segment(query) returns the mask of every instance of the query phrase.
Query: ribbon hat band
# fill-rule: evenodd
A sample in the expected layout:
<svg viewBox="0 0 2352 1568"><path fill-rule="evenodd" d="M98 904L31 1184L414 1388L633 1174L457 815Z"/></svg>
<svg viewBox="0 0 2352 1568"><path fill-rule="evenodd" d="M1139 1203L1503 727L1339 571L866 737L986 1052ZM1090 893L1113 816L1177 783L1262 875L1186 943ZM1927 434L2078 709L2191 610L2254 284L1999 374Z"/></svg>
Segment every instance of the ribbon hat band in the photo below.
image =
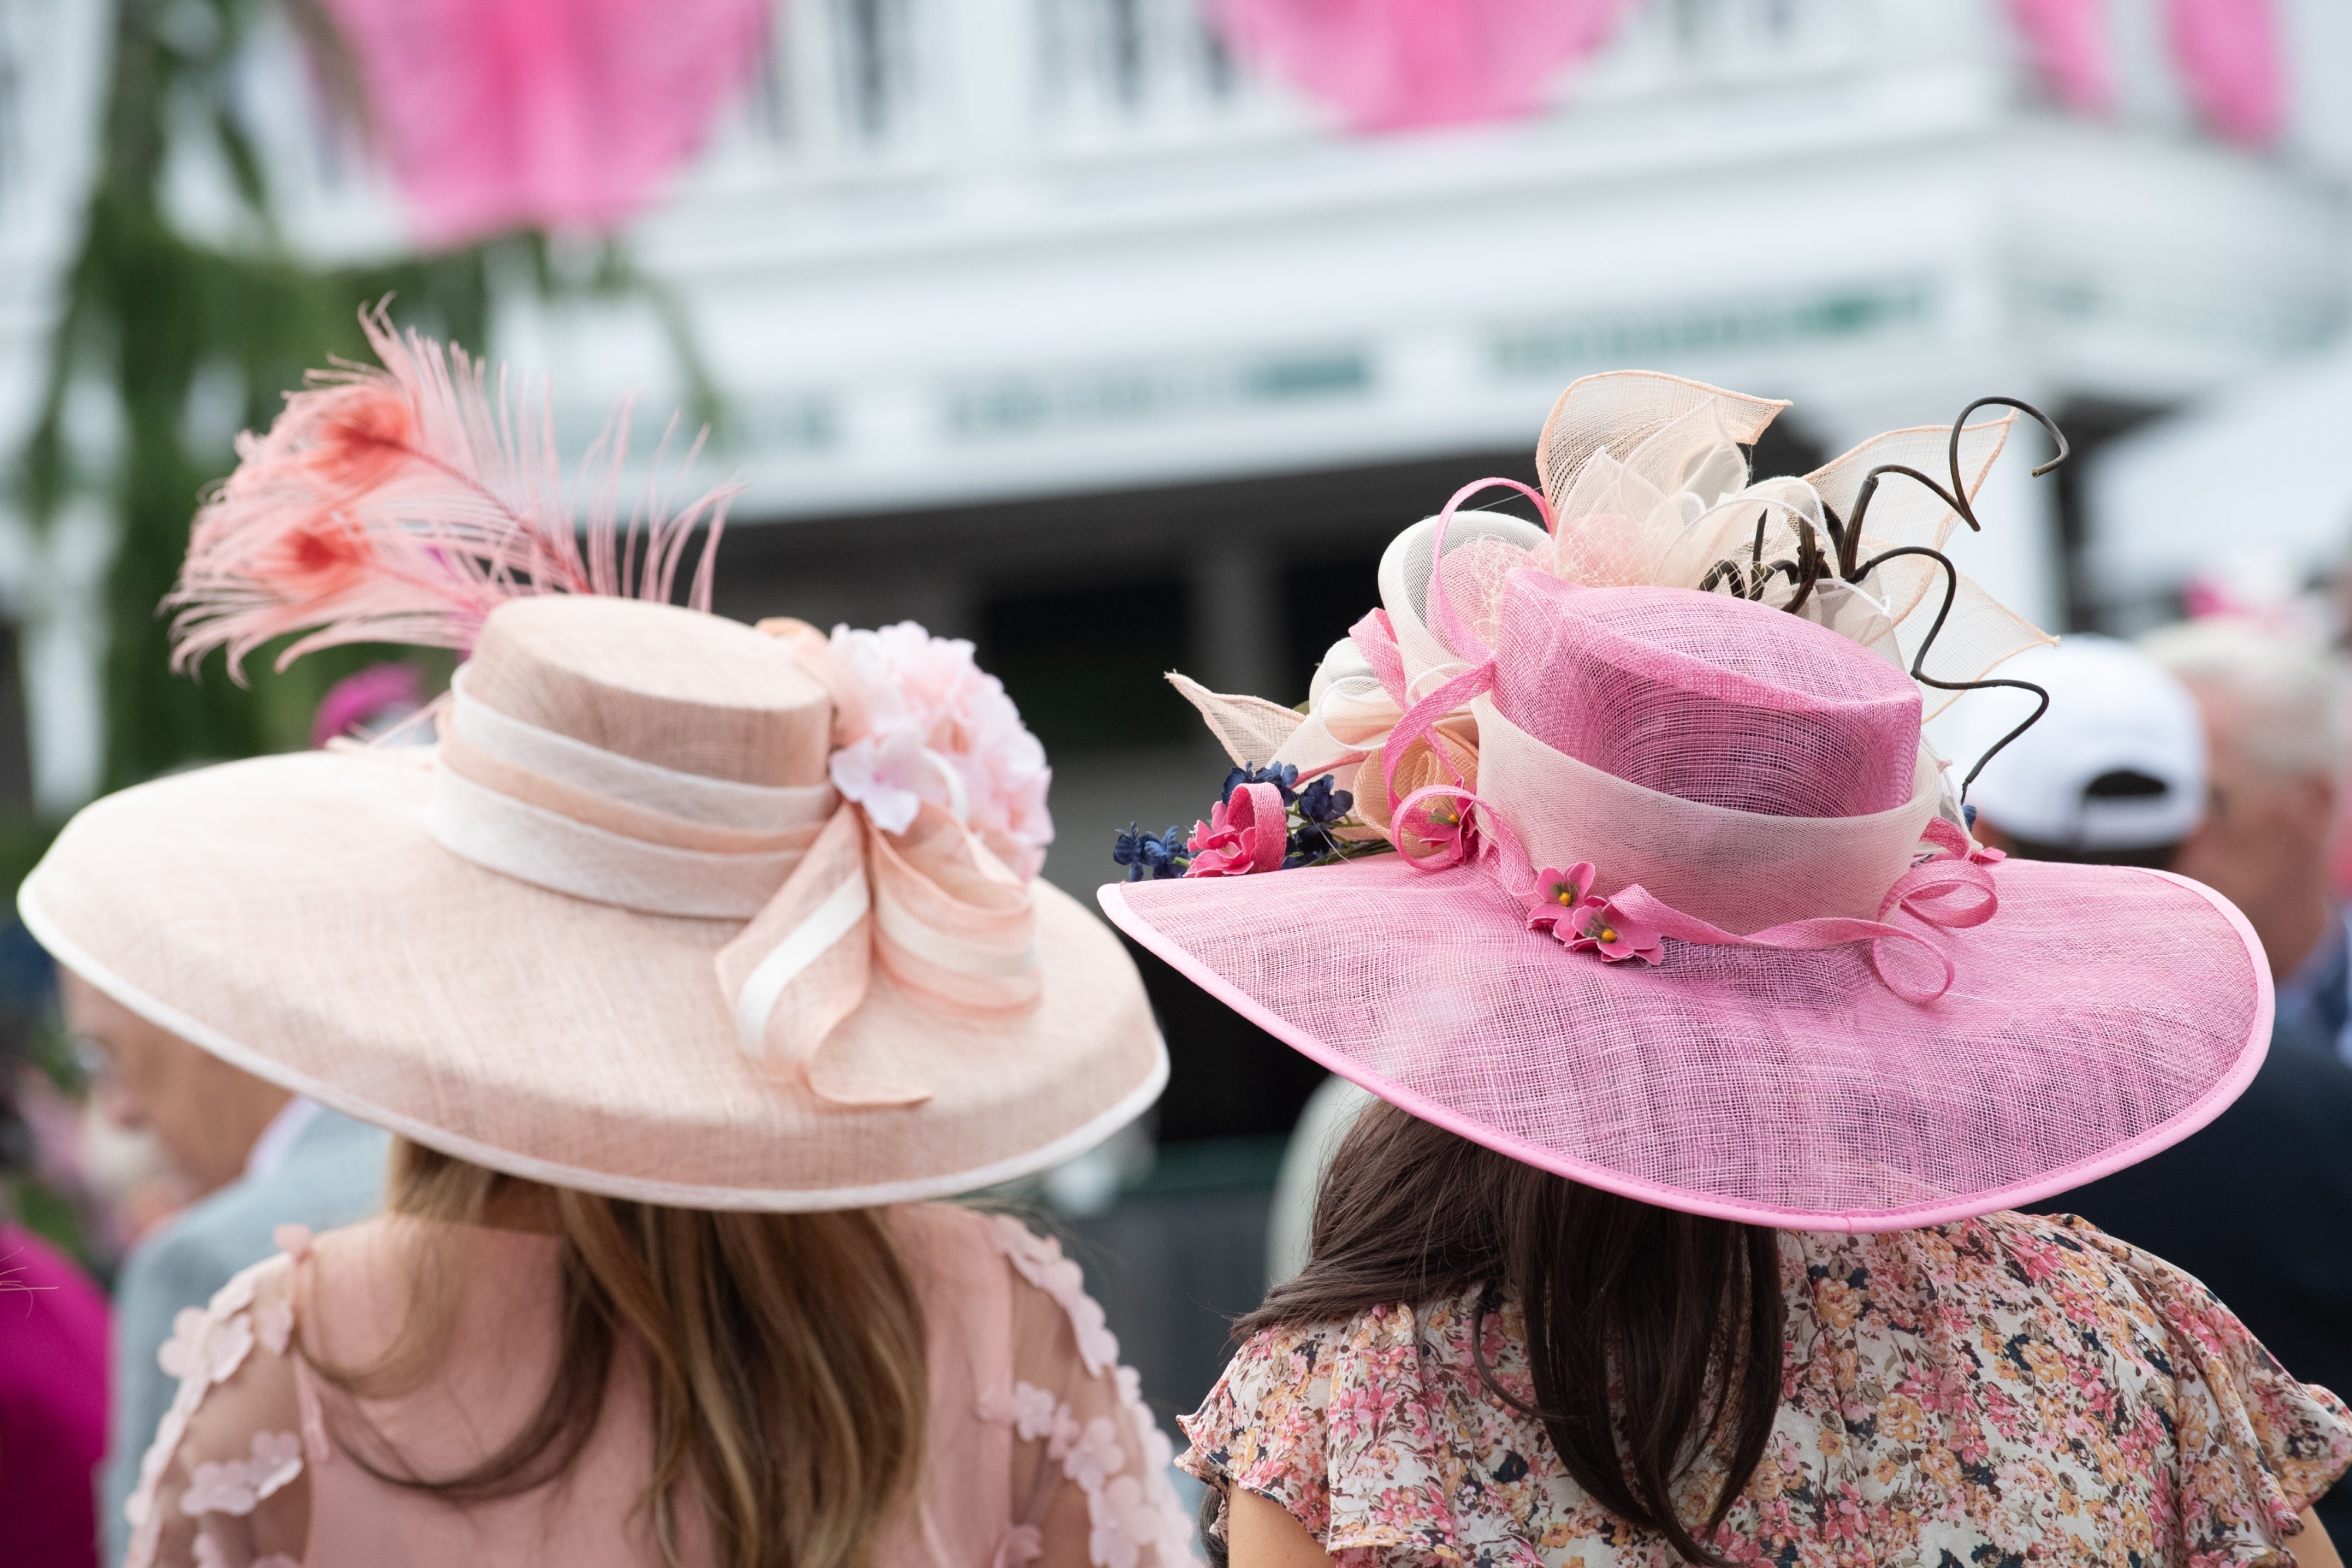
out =
<svg viewBox="0 0 2352 1568"><path fill-rule="evenodd" d="M866 998L875 964L925 1006L969 1016L1031 1008L1042 994L1032 894L948 810L928 804L902 833L885 833L831 785L759 786L689 774L603 749L498 712L467 693L461 670L453 688L425 819L428 833L445 850L486 870L561 894L649 915L743 921L746 927L716 956L716 978L733 1012L745 1051L782 1062L822 1099L846 1105L910 1105L929 1097L925 1085L872 1080L845 1062L813 1072L821 1047Z"/></svg>

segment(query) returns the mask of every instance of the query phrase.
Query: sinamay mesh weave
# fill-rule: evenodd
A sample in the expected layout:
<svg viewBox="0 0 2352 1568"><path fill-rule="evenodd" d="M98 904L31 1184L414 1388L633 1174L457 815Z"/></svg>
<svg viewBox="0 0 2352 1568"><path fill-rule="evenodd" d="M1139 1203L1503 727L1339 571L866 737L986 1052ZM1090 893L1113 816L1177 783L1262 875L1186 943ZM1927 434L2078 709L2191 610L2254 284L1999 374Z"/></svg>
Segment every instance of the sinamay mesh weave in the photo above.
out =
<svg viewBox="0 0 2352 1568"><path fill-rule="evenodd" d="M1578 589L1532 568L1513 571L1492 597L1496 684L1471 706L1478 739L1476 796L1538 866L1594 862L1604 896L1636 882L1675 908L1737 934L1826 915L1896 924L1949 956L1954 982L1933 1002L1908 1001L1882 980L1862 942L1807 952L1666 940L1658 967L1575 952L1526 925L1528 866L1495 857L1433 873L1391 857L1238 878L1149 882L1103 890L1113 920L1189 977L1308 1055L1426 1118L1529 1162L1649 1202L1795 1228L1890 1229L1977 1214L2063 1190L2181 1138L2227 1105L2259 1065L2271 1012L2267 968L2248 926L2217 894L2158 872L2006 862L1990 869L1999 909L1976 926L1937 927L1881 904L1913 862L1941 794L1935 761L1918 746L1921 698L1910 680L1873 649L1759 603L1675 588Z"/></svg>
<svg viewBox="0 0 2352 1568"><path fill-rule="evenodd" d="M805 1063L778 1046L752 1055L719 971L722 956L807 849L808 822L832 820L825 763L833 705L782 643L734 622L631 601L581 596L513 601L492 613L447 719L450 756L399 747L260 758L174 776L107 797L76 815L19 894L27 925L61 961L142 1014L252 1072L460 1157L532 1178L647 1202L717 1208L825 1209L938 1196L1007 1180L1076 1155L1145 1108L1166 1078L1165 1058L1139 979L1114 936L1068 895L1034 883L1035 996L1014 1009L940 1004L971 972L900 974L884 930L868 986ZM928 1090L920 1103L851 1104L874 1084ZM884 920L897 876L876 872L872 897Z"/></svg>
<svg viewBox="0 0 2352 1568"><path fill-rule="evenodd" d="M1914 1006L1879 984L1859 946L1808 955L1674 945L1661 967L1606 964L1525 929L1522 908L1474 867L1425 875L1388 858L1230 882L1161 882L1110 889L1149 946L1297 1048L1428 1118L1549 1169L1646 1200L1800 1228L1894 1228L2002 1207L2085 1181L2131 1145L2228 1095L2264 1019L2256 958L2204 892L2156 873L2012 862L2000 868L2000 912L1986 927L1939 936L1958 973L1940 1001Z"/></svg>
<svg viewBox="0 0 2352 1568"><path fill-rule="evenodd" d="M1912 794L1922 706L1917 688L1901 671L1876 658L1832 657L1844 642L1834 632L1761 605L1660 587L1580 590L1542 573L1517 572L1504 595L1495 699L1529 734L1551 747L1626 781L1689 800L1775 816L1827 818L1865 815L1903 804ZM1741 623L1737 641L1724 637L1727 618Z"/></svg>

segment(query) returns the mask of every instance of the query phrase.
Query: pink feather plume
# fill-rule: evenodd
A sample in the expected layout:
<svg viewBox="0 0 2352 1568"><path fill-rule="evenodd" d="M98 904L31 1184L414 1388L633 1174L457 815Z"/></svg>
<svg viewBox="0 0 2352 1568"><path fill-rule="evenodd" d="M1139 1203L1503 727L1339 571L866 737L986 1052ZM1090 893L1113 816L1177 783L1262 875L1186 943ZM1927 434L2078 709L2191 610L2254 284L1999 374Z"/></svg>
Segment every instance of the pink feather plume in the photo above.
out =
<svg viewBox="0 0 2352 1568"><path fill-rule="evenodd" d="M238 466L198 510L180 581L170 597L176 667L191 668L215 647L226 648L234 679L252 650L283 634L308 632L278 656L278 668L317 648L367 640L468 649L488 611L511 597L555 591L670 600L691 537L709 524L688 595L691 608L709 610L715 550L736 485L718 486L675 511L658 487L672 434L665 434L642 496L624 525L617 510L631 416L627 402L615 410L581 465L589 513L583 527L562 478L548 389L510 394L509 373L414 331L396 334L382 304L360 315L382 368L346 365L313 373L265 434L238 437ZM677 466L689 467L703 445L698 436Z"/></svg>

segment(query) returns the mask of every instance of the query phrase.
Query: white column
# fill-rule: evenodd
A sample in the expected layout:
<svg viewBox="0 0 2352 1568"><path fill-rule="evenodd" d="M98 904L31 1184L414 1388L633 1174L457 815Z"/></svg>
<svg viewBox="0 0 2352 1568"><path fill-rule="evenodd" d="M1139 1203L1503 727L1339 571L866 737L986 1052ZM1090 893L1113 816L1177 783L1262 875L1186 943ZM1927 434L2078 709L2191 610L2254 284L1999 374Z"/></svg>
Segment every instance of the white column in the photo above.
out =
<svg viewBox="0 0 2352 1568"><path fill-rule="evenodd" d="M103 590L120 534L115 519L97 500L84 498L69 503L37 538L11 517L5 529L22 554L20 644L34 804L42 817L61 818L95 796L103 778L105 741L104 672L108 623Z"/></svg>

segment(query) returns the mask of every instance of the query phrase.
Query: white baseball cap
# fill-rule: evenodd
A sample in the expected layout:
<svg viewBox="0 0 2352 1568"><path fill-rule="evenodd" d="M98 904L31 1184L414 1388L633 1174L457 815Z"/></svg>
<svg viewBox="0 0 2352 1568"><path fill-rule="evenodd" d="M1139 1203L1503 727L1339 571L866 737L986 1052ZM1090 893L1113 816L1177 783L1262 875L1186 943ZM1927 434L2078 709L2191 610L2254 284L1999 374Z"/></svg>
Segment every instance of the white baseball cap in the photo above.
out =
<svg viewBox="0 0 2352 1568"><path fill-rule="evenodd" d="M2201 717L2193 697L2179 679L2128 643L2085 633L2021 654L1990 674L2040 685L2051 694L2048 713L1988 763L1966 796L1990 824L2014 839L2072 852L2145 850L2179 843L2201 823L2207 798L2207 751ZM1963 769L2032 709L2030 694L2004 693L2006 706L1996 706L1985 692L1956 706L1945 736L1955 768Z"/></svg>

